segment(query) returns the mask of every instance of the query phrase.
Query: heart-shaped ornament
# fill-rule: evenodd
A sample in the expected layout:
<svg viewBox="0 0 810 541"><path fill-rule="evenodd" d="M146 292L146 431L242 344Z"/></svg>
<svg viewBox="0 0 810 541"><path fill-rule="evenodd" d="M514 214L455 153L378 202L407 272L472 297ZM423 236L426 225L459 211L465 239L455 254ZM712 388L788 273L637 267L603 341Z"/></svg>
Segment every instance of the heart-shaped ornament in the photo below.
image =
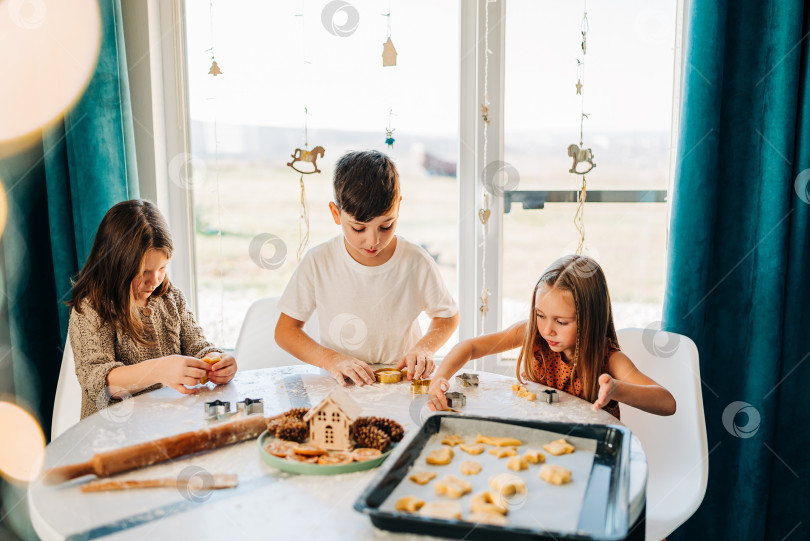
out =
<svg viewBox="0 0 810 541"><path fill-rule="evenodd" d="M479 218L482 224L486 224L489 218L491 213L490 209L480 209L479 212Z"/></svg>

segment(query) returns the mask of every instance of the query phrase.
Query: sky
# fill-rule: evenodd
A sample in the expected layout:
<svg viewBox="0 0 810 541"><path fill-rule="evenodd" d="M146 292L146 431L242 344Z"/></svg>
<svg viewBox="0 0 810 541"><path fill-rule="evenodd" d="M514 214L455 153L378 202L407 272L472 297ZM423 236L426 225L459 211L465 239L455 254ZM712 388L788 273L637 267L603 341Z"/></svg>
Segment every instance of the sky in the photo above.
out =
<svg viewBox="0 0 810 541"><path fill-rule="evenodd" d="M459 0L341 0L343 7L330 19L338 29L322 22L323 11L341 5L332 0L281 1L251 0L186 1L190 107L192 119L230 123L303 128L305 106L310 134L319 129L385 130L392 110L391 126L401 132L454 136L458 131L459 85ZM581 101L575 90L584 7L589 21L585 69L584 104L588 129L597 132L635 131L640 132L670 130L676 0L591 0L586 3L567 0L507 0L504 128L511 133L551 132L578 128ZM391 38L399 54L396 67L382 67L381 55L389 18L382 14L390 13ZM212 48L223 75L215 77L208 74L212 58Z"/></svg>

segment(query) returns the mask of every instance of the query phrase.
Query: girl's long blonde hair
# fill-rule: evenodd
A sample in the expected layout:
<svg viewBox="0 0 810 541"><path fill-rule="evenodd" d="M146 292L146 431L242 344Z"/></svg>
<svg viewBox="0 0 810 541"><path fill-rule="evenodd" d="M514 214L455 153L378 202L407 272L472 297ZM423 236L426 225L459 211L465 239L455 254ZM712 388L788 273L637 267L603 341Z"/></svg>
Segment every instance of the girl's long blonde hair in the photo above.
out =
<svg viewBox="0 0 810 541"><path fill-rule="evenodd" d="M534 345L537 339L542 340L538 335L535 306L537 291L542 284L546 284L549 288L570 292L574 301L576 312L577 336L571 380L580 377L582 381L583 399L593 402L598 395L598 381L601 365L605 356L608 338L618 344L612 313L612 309L607 284L603 271L597 262L588 256L568 255L557 260L545 270L533 290L530 313L523 345L518 360L516 371L518 380L522 382L521 373L525 371L529 380L539 381L534 361ZM541 353L543 373L548 374L547 359Z"/></svg>

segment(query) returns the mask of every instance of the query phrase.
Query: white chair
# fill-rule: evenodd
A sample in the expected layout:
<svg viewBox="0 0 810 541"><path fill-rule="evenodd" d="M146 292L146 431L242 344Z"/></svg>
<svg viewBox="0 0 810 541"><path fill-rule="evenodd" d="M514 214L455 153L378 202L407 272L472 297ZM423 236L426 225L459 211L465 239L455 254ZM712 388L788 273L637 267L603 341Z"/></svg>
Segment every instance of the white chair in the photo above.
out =
<svg viewBox="0 0 810 541"><path fill-rule="evenodd" d="M234 352L239 370L285 366L301 362L280 347L276 342L274 336L275 330L280 314L277 306L280 297L268 297L256 301L249 307L241 328ZM316 341L320 340L316 314L314 314L304 325L304 331Z"/></svg>
<svg viewBox="0 0 810 541"><path fill-rule="evenodd" d="M81 407L82 391L76 375L74 357L69 337L68 335L65 345L55 398L52 421L51 434L51 441L80 421L81 416Z"/></svg>
<svg viewBox="0 0 810 541"><path fill-rule="evenodd" d="M708 478L708 447L702 397L698 352L693 340L681 335L649 329L630 328L617 331L619 343L623 351L642 372L669 390L677 401L677 412L669 417L656 416L622 404L621 409L621 420L640 440L646 453L649 469L647 485L646 526L645 540L659 541L670 534L697 510L705 494Z"/></svg>

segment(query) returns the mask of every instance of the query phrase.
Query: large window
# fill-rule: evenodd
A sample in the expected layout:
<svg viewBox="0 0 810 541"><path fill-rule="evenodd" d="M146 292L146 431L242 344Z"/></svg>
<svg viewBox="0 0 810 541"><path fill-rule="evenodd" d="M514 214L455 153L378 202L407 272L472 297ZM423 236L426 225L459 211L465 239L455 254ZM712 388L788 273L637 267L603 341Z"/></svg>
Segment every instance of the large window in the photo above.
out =
<svg viewBox="0 0 810 541"><path fill-rule="evenodd" d="M390 153L399 167L403 198L398 233L428 250L436 260L451 293L457 298L457 188L454 170L458 143L458 2L390 1L391 37L398 53L396 67L382 67L382 55L389 19L383 16L390 3L373 2L269 2L257 0L186 2L189 107L194 174L192 195L194 216L198 312L199 319L211 340L232 348L249 304L260 297L281 295L296 266L299 241L300 175L285 165L294 149L304 147L306 107L308 147L323 146L326 154L317 160L321 173L304 176L310 215L310 247L339 234L327 207L332 198L331 179L334 161L347 150L376 149ZM392 149L384 144L390 120L395 142ZM222 75L209 75L213 53Z"/></svg>
<svg viewBox="0 0 810 541"><path fill-rule="evenodd" d="M299 241L300 176L285 165L294 149L304 147L305 107L308 147L323 146L326 154L317 161L322 173L304 176L310 213L310 247L340 234L328 211L333 163L346 150L375 148L390 153L400 169L404 197L398 233L425 247L436 259L452 295L476 300L480 290L464 282L478 264L469 254L476 242L458 244L458 237L476 224L464 222L459 230L458 197L480 176L456 179L456 163L467 164L464 152L481 152L480 142L464 143L459 163L459 105L479 107L474 85L459 86L459 65L466 66L476 46L461 56L459 43L474 43L466 14L473 1L343 1L271 2L241 0L229 2L186 2L188 85L194 176L192 196L199 319L213 341L233 347L247 307L257 298L280 295L296 266ZM593 149L597 166L588 176L588 193L628 190L664 194L671 174L673 89L677 0L589 0L585 90L585 145ZM568 145L579 142L580 95L575 94L584 2L508 0L505 20L493 15L491 22L505 34L503 118L493 118L493 129L503 123L503 159L518 170L520 191L575 191L582 178L569 173ZM667 206L665 202L598 203L591 200L585 210L586 252L597 258L607 273L618 327L645 326L660 319L665 275ZM543 209L525 210L516 202L503 217L500 245L486 254L503 253L500 287L491 302L501 302L501 328L526 317L532 288L545 266L577 247L574 203L547 202ZM390 34L398 54L396 67L383 67L381 55L390 24ZM396 141L390 150L384 143L390 120ZM214 56L222 75L208 74ZM476 313L462 313L462 318L478 318ZM466 268L458 269L459 252Z"/></svg>
<svg viewBox="0 0 810 541"><path fill-rule="evenodd" d="M567 154L568 144L580 144L581 99L584 95L584 112L590 116L584 122L585 146L592 148L597 165L587 177L589 193L605 190L637 190L646 194L667 189L670 171L670 144L676 11L675 0L589 0L583 95L576 95L577 61L581 56L583 2L512 0L507 3L504 102L504 159L519 171L518 191L579 190L582 178L568 172L573 160ZM595 257L606 271L617 327L644 326L660 320L665 278L667 203L587 203L585 209L586 253ZM503 327L527 317L532 289L544 268L560 256L576 251L579 236L574 224L577 203L545 203L543 209L523 210L521 203L513 203L503 222Z"/></svg>

